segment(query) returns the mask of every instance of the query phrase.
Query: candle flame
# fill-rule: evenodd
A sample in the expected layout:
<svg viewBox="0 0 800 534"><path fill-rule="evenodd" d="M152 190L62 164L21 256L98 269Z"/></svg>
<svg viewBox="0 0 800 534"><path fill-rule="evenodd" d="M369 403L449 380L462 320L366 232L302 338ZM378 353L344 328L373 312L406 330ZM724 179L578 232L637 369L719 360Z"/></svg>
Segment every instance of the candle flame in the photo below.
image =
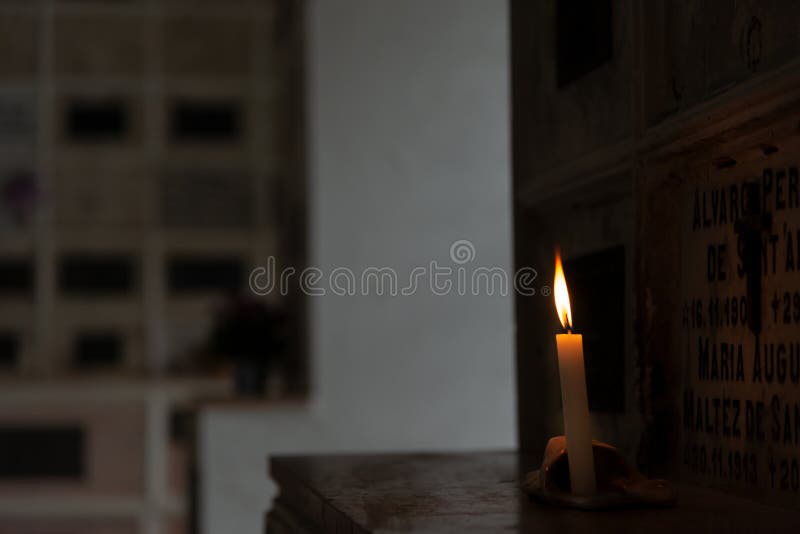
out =
<svg viewBox="0 0 800 534"><path fill-rule="evenodd" d="M572 328L572 320L569 296L561 259L560 252L556 250L555 276L553 289L556 309L562 326L569 332Z"/></svg>

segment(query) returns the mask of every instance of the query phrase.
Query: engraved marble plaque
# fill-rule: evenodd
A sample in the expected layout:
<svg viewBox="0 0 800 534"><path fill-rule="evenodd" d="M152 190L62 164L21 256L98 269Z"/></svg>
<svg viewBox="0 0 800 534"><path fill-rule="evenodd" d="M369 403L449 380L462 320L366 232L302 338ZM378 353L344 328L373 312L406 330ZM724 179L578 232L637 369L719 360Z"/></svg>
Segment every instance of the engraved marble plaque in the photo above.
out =
<svg viewBox="0 0 800 534"><path fill-rule="evenodd" d="M757 491L773 500L797 502L800 485L800 294L800 264L798 256L800 240L800 201L798 178L799 158L789 154L740 167L712 171L706 179L689 188L684 202L682 315L684 358L682 431L683 437L683 467L691 478L703 479L711 483ZM757 244L749 248L746 232L753 231ZM755 290L748 287L748 277L754 277Z"/></svg>
<svg viewBox="0 0 800 534"><path fill-rule="evenodd" d="M800 508L800 254L800 141L795 134L771 143L747 142L746 147L723 156L703 156L700 161L671 162L671 172L653 174L642 208L643 226L640 242L643 268L639 299L644 325L640 333L646 361L645 412L654 421L650 438L652 456L674 459L668 471L685 480L775 504Z"/></svg>
<svg viewBox="0 0 800 534"><path fill-rule="evenodd" d="M39 28L39 22L36 16L31 14L17 14L4 13L0 20L0 78L13 79L32 77L36 75L37 63Z"/></svg>
<svg viewBox="0 0 800 534"><path fill-rule="evenodd" d="M105 159L95 158L92 162L87 158L75 163L70 162L61 164L52 177L53 187L58 199L55 209L55 219L58 223L79 228L89 228L95 225L101 225L105 228L138 228L143 222L145 185L143 181L142 174L137 165L117 166Z"/></svg>
<svg viewBox="0 0 800 534"><path fill-rule="evenodd" d="M232 18L214 18L191 16L167 16L164 21L164 31L163 36L165 48L164 67L165 73L171 76L201 76L205 75L222 76L238 76L250 74L252 64L252 35L248 20ZM203 36L202 40L196 37Z"/></svg>
<svg viewBox="0 0 800 534"><path fill-rule="evenodd" d="M170 172L163 178L162 205L162 220L166 226L176 228L235 228L246 227L252 224L254 219L253 213L254 209L252 179L249 174L241 172L190 171L190 172Z"/></svg>
<svg viewBox="0 0 800 534"><path fill-rule="evenodd" d="M36 133L36 109L34 95L26 94L9 94L0 96L0 145L11 143L22 145L33 145Z"/></svg>
<svg viewBox="0 0 800 534"><path fill-rule="evenodd" d="M69 76L115 75L120 76L140 75L143 71L145 45L143 34L144 17L130 16L121 17L115 14L109 15L64 15L56 17L54 21L54 69L58 75Z"/></svg>

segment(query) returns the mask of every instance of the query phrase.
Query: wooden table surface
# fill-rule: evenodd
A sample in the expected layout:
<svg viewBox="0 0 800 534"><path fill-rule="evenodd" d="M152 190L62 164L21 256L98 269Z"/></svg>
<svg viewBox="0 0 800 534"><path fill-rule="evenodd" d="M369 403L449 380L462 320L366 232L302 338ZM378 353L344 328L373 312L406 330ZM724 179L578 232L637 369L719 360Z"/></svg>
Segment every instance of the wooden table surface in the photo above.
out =
<svg viewBox="0 0 800 534"><path fill-rule="evenodd" d="M701 488L678 486L678 506L667 509L641 509L594 512L549 508L530 501L519 489L520 474L538 467L540 460L510 452L493 453L364 455L276 457L271 460L271 474L280 487L280 494L268 516L267 533L272 534L287 532L363 533L368 532L440 532L449 533L482 532L571 533L576 532L657 533L732 532L797 532L800 528L800 512L761 504Z"/></svg>

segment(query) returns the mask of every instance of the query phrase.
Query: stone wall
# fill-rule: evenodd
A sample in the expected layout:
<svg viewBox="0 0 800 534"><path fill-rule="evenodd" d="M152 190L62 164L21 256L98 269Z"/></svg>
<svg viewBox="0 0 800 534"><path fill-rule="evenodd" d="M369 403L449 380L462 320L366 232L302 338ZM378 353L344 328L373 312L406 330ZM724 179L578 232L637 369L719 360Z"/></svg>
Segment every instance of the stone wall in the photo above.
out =
<svg viewBox="0 0 800 534"><path fill-rule="evenodd" d="M607 61L560 88L550 73L558 69L558 54L546 48L535 53L539 40L560 43L556 33L564 27L554 1L536 6L512 1L516 264L535 266L546 281L552 277L552 248L560 244L567 260L615 245L625 246L625 293L624 365L625 405L620 413L592 412L595 435L617 445L646 471L793 506L800 506L797 494L795 408L800 392L789 376L791 350L798 342L793 300L800 281L795 270L787 266L800 212L788 204L798 158L796 139L800 109L796 101L799 66L795 59L800 40L796 32L800 11L791 3L705 2L615 2L611 11L614 52ZM548 436L562 431L553 335L558 329L551 299L536 296L517 299L519 418L522 449L541 452ZM733 226L743 213L733 214L728 194L726 216L705 226L705 217L719 217L720 193L739 183L739 207L743 181L763 182L770 176L773 228L765 232L760 299L747 293L741 239ZM754 365L766 350L785 355L788 379L758 377ZM761 309L764 327L757 338L740 309ZM784 207L776 212L775 176L781 175ZM577 116L560 108L565 99L584 112ZM611 359L601 352L585 354L591 379L590 359ZM700 207L700 228L693 228L696 201ZM788 294L789 316L784 320L783 300ZM738 359L742 349L742 376L736 375ZM706 427L708 413L720 419ZM739 409L737 429L732 428L735 409ZM747 405L753 411L748 434ZM590 398L604 393L590 387Z"/></svg>

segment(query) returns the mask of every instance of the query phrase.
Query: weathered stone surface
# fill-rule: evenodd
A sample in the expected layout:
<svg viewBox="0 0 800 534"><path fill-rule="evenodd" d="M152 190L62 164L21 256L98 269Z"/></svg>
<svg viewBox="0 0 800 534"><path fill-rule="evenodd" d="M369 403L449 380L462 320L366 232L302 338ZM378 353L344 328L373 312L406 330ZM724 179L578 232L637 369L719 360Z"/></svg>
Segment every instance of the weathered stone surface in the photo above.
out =
<svg viewBox="0 0 800 534"><path fill-rule="evenodd" d="M22 92L17 94L8 94L0 95L0 142L4 145L11 144L24 145L31 148L35 141L36 132L37 108L34 94L30 92Z"/></svg>
<svg viewBox="0 0 800 534"><path fill-rule="evenodd" d="M515 76L514 89L521 97L515 101L515 126L524 129L522 135L525 140L524 152L518 156L527 158L527 172L538 172L568 162L576 157L624 140L631 135L631 80L630 1L612 2L613 49L611 60L562 87L558 87L556 59L556 1L549 0L540 2L515 2L512 22L522 36L514 47Z"/></svg>
<svg viewBox="0 0 800 534"><path fill-rule="evenodd" d="M728 191L726 221L705 226L703 209L719 213L723 191L745 180L783 182L783 204L788 205L800 147L797 140L800 115L798 63L800 6L781 2L736 2L720 1L614 3L615 39L628 34L634 50L628 65L616 54L613 61L552 93L556 59L552 52L553 10L550 2L534 6L521 0L512 4L512 29L514 105L515 255L517 269L529 264L547 266L553 244L559 243L567 256L609 243L601 229L610 221L629 221L633 279L628 333L636 339L635 348L626 349L627 368L634 371L635 412L629 420L592 418L598 435L637 457L637 464L649 473L710 485L753 498L800 508L799 440L800 390L792 381L792 354L799 354L795 310L798 276L788 257L796 255L800 210L775 204L777 194L773 188L774 227L764 234L764 273L760 282L763 325L758 341L741 314L748 278L739 272L740 245ZM517 298L520 441L523 450L537 452L560 427L552 381L557 380L548 343L554 328L549 305L531 298ZM596 199L613 199L616 181L602 179L629 169L633 208ZM726 405L731 418L732 401L739 401L739 433L724 421ZM562 108L568 95L574 108L587 110L586 121L578 121ZM700 229L693 229L695 197L702 197ZM765 351L776 359L771 383L766 376ZM600 83L612 68L628 82ZM782 383L776 368L785 357L786 372ZM751 403L751 434L747 434L747 402ZM758 409L762 410L763 437L758 436ZM708 342L709 367L700 369ZM758 358L763 363L760 376L754 368ZM616 100L620 95L631 104L626 108ZM739 375L739 346L742 351L742 371ZM712 371L715 349L718 367Z"/></svg>
<svg viewBox="0 0 800 534"><path fill-rule="evenodd" d="M91 76L104 75L135 76L143 73L145 47L143 29L145 18L136 16L87 16L63 15L55 18L53 30L54 71L60 76Z"/></svg>
<svg viewBox="0 0 800 534"><path fill-rule="evenodd" d="M790 2L770 1L766 2L717 0L674 2L667 0L643 2L643 27L641 32L644 49L644 88L647 124L652 126L668 116L697 104L759 74L781 66L793 60L800 51L800 34L796 31L800 20L800 5Z"/></svg>
<svg viewBox="0 0 800 534"><path fill-rule="evenodd" d="M253 178L249 173L230 171L193 171L169 172L162 178L161 207L161 217L165 226L173 228L205 229L244 228L251 227L254 221Z"/></svg>
<svg viewBox="0 0 800 534"><path fill-rule="evenodd" d="M800 513L758 504L720 493L684 486L677 486L678 507L668 509L609 511L595 513L545 506L529 501L519 486L525 473L539 466L542 457L499 452L472 454L436 454L281 457L271 459L271 475L281 488L267 521L267 533L300 532L507 532L545 533L648 532L653 533L706 532L789 531L800 519Z"/></svg>
<svg viewBox="0 0 800 534"><path fill-rule="evenodd" d="M144 216L145 190L142 170L132 166L115 165L112 161L101 159L97 161L72 162L60 165L53 177L53 188L58 200L55 206L55 222L75 228L88 228L99 227L107 230L111 227L124 227L133 228L142 226Z"/></svg>
<svg viewBox="0 0 800 534"><path fill-rule="evenodd" d="M249 20L241 18L223 18L168 16L163 23L164 54L164 67L166 75L198 76L243 76L251 73L252 63L252 28Z"/></svg>
<svg viewBox="0 0 800 534"><path fill-rule="evenodd" d="M36 76L38 63L38 21L34 15L3 15L0 19L0 78L22 78Z"/></svg>

